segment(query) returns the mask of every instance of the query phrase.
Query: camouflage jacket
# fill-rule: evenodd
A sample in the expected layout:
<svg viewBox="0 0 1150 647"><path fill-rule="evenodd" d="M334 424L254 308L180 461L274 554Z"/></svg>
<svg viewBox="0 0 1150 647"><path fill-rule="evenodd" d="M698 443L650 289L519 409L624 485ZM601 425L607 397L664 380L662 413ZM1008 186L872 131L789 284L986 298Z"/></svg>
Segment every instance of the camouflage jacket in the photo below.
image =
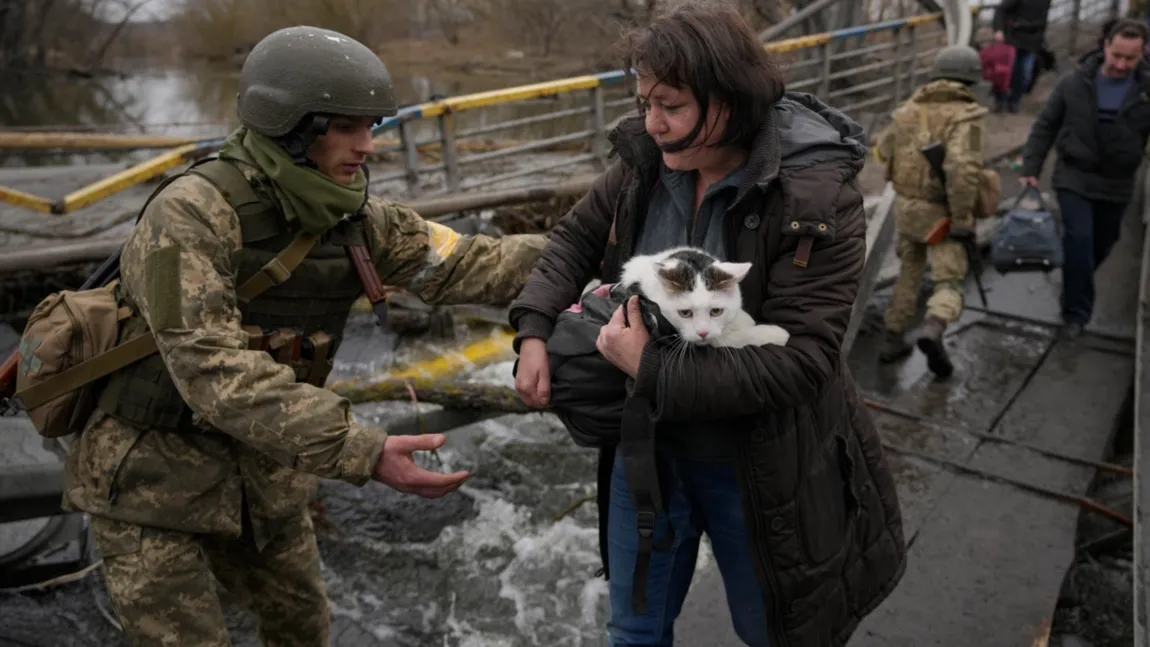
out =
<svg viewBox="0 0 1150 647"><path fill-rule="evenodd" d="M199 176L187 175L172 182L155 197L128 238L121 259L122 287L152 329L161 356L180 394L196 416L218 434L138 429L98 410L71 447L65 472L65 507L136 524L190 532L239 534L245 502L260 545L275 535L275 521L299 512L314 490L316 476L362 485L370 479L386 438L386 431L354 422L347 400L328 390L296 381L294 372L261 350L249 350L247 334L242 330L235 292L238 280L236 258L242 246L239 217L213 185ZM545 242L544 235L466 236L425 220L412 210L373 196L366 208L365 229L375 265L384 284L408 289L429 303L507 303L517 295ZM178 282L163 277L177 255Z"/></svg>
<svg viewBox="0 0 1150 647"><path fill-rule="evenodd" d="M896 192L896 227L900 233L917 238L924 236L939 219L950 216L956 226L973 229L980 174L984 159L987 110L981 106L969 88L958 82L942 80L926 84L892 114L892 122L880 135L875 150L876 157L885 166L887 179L891 181ZM920 151L922 147L935 141L942 142L946 152L943 167L946 178L945 188Z"/></svg>

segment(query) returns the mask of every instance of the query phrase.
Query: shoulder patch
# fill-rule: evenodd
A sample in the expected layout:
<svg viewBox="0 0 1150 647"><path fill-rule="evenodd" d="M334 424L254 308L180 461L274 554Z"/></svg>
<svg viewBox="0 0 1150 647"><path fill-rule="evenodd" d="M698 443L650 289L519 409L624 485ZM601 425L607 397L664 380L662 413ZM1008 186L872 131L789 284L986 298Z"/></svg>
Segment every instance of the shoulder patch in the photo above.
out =
<svg viewBox="0 0 1150 647"><path fill-rule="evenodd" d="M981 125L976 123L969 126L968 131L968 150L975 152L980 152L982 148L982 129Z"/></svg>
<svg viewBox="0 0 1150 647"><path fill-rule="evenodd" d="M145 283L145 295L150 311L150 326L154 331L180 327L182 323L182 295L180 279L180 247L173 245L169 245L154 250L145 257L143 272Z"/></svg>

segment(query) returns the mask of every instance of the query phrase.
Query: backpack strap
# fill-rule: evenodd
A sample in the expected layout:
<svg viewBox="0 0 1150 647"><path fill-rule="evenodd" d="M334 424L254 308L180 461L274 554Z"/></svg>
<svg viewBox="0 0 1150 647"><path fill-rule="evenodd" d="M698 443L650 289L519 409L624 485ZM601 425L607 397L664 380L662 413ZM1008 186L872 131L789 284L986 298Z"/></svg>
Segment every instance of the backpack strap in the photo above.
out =
<svg viewBox="0 0 1150 647"><path fill-rule="evenodd" d="M619 450L622 454L624 473L636 512L638 539L635 569L632 575L632 588L631 603L634 613L641 614L648 612L647 597L647 584L652 553L656 550L663 552L669 551L674 544L675 532L669 521L666 526L667 531L659 543L655 541L656 522L660 514L666 512L665 499L660 482L659 460L655 447L656 422L653 418L651 403L645 398L631 396L625 401L621 420Z"/></svg>
<svg viewBox="0 0 1150 647"><path fill-rule="evenodd" d="M153 354L157 349L154 336L149 332L133 338L16 394L25 408L32 409ZM291 244L236 290L237 298L247 301L288 279L291 273L308 254L318 239L313 234L299 233Z"/></svg>
<svg viewBox="0 0 1150 647"><path fill-rule="evenodd" d="M254 204L264 205L265 201L260 197L240 168L234 162L218 157L212 157L188 168L185 173L195 174L207 180L215 186L227 201L237 212L246 211L245 207Z"/></svg>

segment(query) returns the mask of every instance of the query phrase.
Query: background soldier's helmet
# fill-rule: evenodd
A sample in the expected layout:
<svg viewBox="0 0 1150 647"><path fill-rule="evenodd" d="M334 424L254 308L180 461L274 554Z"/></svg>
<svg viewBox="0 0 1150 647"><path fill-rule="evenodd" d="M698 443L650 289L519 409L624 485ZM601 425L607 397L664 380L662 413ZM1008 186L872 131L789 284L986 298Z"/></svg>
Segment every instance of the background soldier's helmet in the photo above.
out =
<svg viewBox="0 0 1150 647"><path fill-rule="evenodd" d="M389 72L379 57L363 44L339 32L308 26L297 26L274 31L256 44L242 66L237 104L240 121L245 126L268 137L279 137L291 132L306 115L320 113L335 115L382 117L394 116L398 110Z"/></svg>
<svg viewBox="0 0 1150 647"><path fill-rule="evenodd" d="M930 75L931 80L947 79L974 84L982 82L982 66L978 52L968 46L950 46L941 50L936 56Z"/></svg>

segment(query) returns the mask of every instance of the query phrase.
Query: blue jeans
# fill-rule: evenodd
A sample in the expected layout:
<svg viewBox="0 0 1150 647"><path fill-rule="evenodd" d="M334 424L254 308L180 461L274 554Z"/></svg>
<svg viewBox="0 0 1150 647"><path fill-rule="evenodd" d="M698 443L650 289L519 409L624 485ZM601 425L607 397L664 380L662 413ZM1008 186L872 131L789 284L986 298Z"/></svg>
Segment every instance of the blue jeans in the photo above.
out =
<svg viewBox="0 0 1150 647"><path fill-rule="evenodd" d="M636 511L624 476L621 452L616 457L612 473L608 519L608 543L610 582L610 615L608 630L610 646L671 646L673 641L673 624L680 612L694 573L700 539L703 532L707 532L723 580L735 631L744 643L753 647L768 647L769 638L764 596L756 575L734 467L728 463L700 462L673 458L660 451L660 462L671 467L665 480L667 511L656 519L655 540L658 545L667 534L668 523L674 530L674 540L669 551L653 551L651 558L647 589L648 612L639 616L633 612L631 603L632 581L637 555Z"/></svg>
<svg viewBox="0 0 1150 647"><path fill-rule="evenodd" d="M1034 72L1037 61L1037 53L1017 48L1012 72L1010 94L1007 102L1013 106L1017 106L1034 76Z"/></svg>
<svg viewBox="0 0 1150 647"><path fill-rule="evenodd" d="M1123 217L1128 203L1093 200L1068 190L1057 190L1063 225L1063 241L1065 258L1063 272L1062 316L1064 321L1085 326L1091 318L1095 299L1094 273L1111 252L1120 235Z"/></svg>

